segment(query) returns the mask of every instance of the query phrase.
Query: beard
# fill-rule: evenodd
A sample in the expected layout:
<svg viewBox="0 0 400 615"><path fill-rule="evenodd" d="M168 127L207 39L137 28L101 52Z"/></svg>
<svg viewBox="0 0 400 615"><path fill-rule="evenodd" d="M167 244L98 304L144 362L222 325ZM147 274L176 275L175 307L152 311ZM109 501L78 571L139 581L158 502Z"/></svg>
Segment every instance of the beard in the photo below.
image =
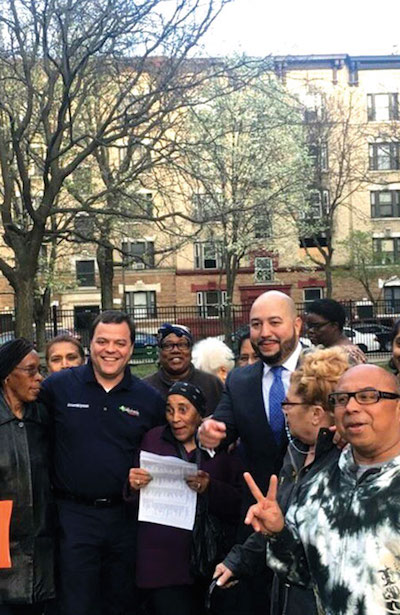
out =
<svg viewBox="0 0 400 615"><path fill-rule="evenodd" d="M258 345L251 342L253 347L255 351L259 357L265 364L270 365L277 365L281 364L290 356L297 346L298 341L294 328L292 337L287 340L283 341L283 342L279 340L279 351L273 355L264 355L260 350Z"/></svg>

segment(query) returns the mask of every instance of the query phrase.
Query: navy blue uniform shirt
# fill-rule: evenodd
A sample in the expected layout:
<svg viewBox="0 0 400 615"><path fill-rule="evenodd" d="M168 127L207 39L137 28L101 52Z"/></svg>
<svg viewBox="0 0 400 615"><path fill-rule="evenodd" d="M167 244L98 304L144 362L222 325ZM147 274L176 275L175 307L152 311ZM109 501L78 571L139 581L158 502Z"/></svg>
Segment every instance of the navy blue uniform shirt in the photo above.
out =
<svg viewBox="0 0 400 615"><path fill-rule="evenodd" d="M156 390L133 375L127 367L122 381L107 393L97 381L90 360L87 365L71 368L52 374L42 384L40 399L47 406L54 421L54 483L56 488L76 495L94 499L121 495L129 470L133 466L135 451L139 448L143 436L150 429L165 422L165 402Z"/></svg>

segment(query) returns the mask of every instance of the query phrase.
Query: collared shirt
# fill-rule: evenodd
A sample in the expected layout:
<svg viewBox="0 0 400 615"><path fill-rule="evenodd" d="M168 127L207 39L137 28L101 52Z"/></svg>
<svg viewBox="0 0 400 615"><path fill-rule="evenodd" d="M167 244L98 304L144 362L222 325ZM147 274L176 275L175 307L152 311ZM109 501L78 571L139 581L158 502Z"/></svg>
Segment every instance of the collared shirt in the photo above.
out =
<svg viewBox="0 0 400 615"><path fill-rule="evenodd" d="M40 398L47 406L54 420L54 483L56 488L74 495L95 498L112 497L121 495L124 483L133 464L135 454L145 433L150 429L165 422L165 404L158 392L135 376L126 368L123 379L108 392L97 382L90 360L87 365L69 369L53 374L43 382Z"/></svg>
<svg viewBox="0 0 400 615"><path fill-rule="evenodd" d="M286 393L290 384L290 377L292 372L294 372L297 366L302 349L301 343L298 343L296 349L282 365L284 369L282 373L282 382ZM264 363L263 370L262 387L264 406L267 417L269 421L269 393L273 380L273 376L271 372L271 366Z"/></svg>

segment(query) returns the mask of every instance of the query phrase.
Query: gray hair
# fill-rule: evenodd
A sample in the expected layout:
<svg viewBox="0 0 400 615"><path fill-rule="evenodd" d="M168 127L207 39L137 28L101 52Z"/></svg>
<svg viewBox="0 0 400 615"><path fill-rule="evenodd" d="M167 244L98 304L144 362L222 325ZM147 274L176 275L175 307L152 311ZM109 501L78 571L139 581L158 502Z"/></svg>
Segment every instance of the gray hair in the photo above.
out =
<svg viewBox="0 0 400 615"><path fill-rule="evenodd" d="M192 352L192 362L197 369L216 375L219 368L224 366L229 371L234 367L235 363L234 355L231 349L222 341L217 338L210 337L197 342L194 346Z"/></svg>

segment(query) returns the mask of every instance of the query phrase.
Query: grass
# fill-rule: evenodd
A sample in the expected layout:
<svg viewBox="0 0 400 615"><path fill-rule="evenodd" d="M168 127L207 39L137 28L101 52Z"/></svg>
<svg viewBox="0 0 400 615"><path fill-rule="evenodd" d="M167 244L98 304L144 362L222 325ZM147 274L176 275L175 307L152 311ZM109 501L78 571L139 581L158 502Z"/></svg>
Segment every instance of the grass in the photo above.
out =
<svg viewBox="0 0 400 615"><path fill-rule="evenodd" d="M141 379L151 374L152 374L158 370L158 367L156 363L143 363L131 366L131 372L136 376Z"/></svg>

